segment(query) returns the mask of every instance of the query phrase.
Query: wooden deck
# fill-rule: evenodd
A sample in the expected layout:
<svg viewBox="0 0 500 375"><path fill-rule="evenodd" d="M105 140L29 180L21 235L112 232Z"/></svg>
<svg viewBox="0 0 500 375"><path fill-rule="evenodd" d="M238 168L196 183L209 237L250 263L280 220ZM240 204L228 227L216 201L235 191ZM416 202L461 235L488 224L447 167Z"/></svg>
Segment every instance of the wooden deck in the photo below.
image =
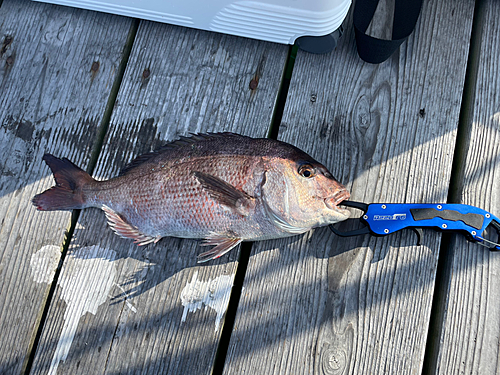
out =
<svg viewBox="0 0 500 375"><path fill-rule="evenodd" d="M407 231L383 238L338 239L326 227L292 238L248 244L215 261L200 266L195 261L200 249L195 241L168 238L141 249L111 233L100 210L90 209L79 213L35 211L30 198L52 185L52 175L41 159L45 152L67 157L100 178L112 177L133 157L190 132L231 131L258 137L276 136L303 149L325 165L351 190L353 200L369 202L463 202L500 214L500 3L494 0L464 1L426 0L414 33L395 55L381 65L364 64L356 53L350 14L337 50L324 56L297 52L296 58L288 46L24 0L2 0L0 10L0 374L336 374L500 374L500 255L461 238L426 231L422 246L417 246L414 233Z"/></svg>

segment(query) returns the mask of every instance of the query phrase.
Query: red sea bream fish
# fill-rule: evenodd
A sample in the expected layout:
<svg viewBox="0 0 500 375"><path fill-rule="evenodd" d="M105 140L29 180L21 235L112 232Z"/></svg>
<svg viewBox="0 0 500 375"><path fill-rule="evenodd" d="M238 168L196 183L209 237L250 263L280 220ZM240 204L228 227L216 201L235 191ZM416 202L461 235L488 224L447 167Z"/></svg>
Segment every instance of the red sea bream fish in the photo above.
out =
<svg viewBox="0 0 500 375"><path fill-rule="evenodd" d="M56 185L33 198L33 204L41 211L82 209L92 207L102 208L110 226L119 236L132 239L139 245L145 245L167 236L198 239L204 239L203 245L215 245L197 258L201 262L220 257L243 241L257 241L297 235L313 228L345 220L350 212L337 205L350 197L345 187L335 180L327 169L307 154L292 145L272 139L256 139L231 133L193 135L168 144L158 150L138 157L122 170L119 176L105 181L98 181L66 159L60 159L46 153L43 158L54 174Z"/></svg>

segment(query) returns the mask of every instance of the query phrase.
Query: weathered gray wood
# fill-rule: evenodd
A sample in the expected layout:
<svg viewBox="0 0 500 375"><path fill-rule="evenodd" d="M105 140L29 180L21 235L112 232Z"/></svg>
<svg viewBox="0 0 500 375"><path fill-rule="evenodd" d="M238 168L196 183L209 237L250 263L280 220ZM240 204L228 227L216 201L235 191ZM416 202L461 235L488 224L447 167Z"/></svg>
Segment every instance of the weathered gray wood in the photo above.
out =
<svg viewBox="0 0 500 375"><path fill-rule="evenodd" d="M53 180L41 159L45 151L66 155L85 167L90 157L90 152L122 54L123 47L130 29L131 21L123 18L19 0L4 0L0 10L0 160L0 374L20 373L29 353L60 255L65 232L69 225L70 213L61 212L50 214L36 212L31 203L32 197L53 184ZM47 256L42 260L34 255L42 249ZM92 72L93 62L99 62L98 71Z"/></svg>
<svg viewBox="0 0 500 375"><path fill-rule="evenodd" d="M475 244L467 243L463 237L457 237L455 246L450 249L450 280L445 292L444 322L440 334L441 338L436 373L443 374L500 374L499 339L500 331L500 255ZM500 47L498 43L500 4L496 1L484 1L484 19L480 20L482 27L482 36L472 122L472 127L466 159L464 188L462 196L464 203L481 207L498 216L500 212L500 148L500 80L499 65Z"/></svg>
<svg viewBox="0 0 500 375"><path fill-rule="evenodd" d="M54 372L57 366L60 373L92 373L207 374L211 372L223 321L217 326L217 315L213 308L201 303L204 285L211 290L209 298L219 307L219 320L227 306L227 299L235 272L238 249L219 259L200 266L196 264L196 256L202 251L195 241L164 239L155 245L139 248L130 241L119 238L107 227L104 215L100 210L90 209L83 212L77 225L67 261L61 274L60 285L52 304L34 364L34 373ZM188 132L229 131L263 137L268 133L289 47L149 22L141 22L95 173L100 179L113 176L134 157ZM201 311L186 312L181 296L187 292L191 294L191 302L200 302ZM92 285L93 297L99 302L93 304L88 283ZM205 283L194 286L193 278ZM63 342L69 333L70 341ZM59 362L67 354L66 362Z"/></svg>
<svg viewBox="0 0 500 375"><path fill-rule="evenodd" d="M254 245L225 366L225 373L296 374L421 374L440 241L438 233L426 232L422 247L417 247L415 234L406 232L385 238L341 239L323 228L305 236ZM442 202L446 200L462 93L474 4L463 1L426 1L414 33L396 55L380 65L365 64L359 59L355 49L352 26L348 26L337 51L325 56L298 53L279 137L303 149L330 168L334 175L351 189L353 200L369 202Z"/></svg>

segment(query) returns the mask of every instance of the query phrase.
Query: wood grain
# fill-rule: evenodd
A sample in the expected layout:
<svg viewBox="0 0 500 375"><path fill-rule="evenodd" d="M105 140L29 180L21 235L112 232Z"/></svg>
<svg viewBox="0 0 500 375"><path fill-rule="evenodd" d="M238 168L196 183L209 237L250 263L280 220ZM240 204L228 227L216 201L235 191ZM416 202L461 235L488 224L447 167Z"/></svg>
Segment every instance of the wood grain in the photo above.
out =
<svg viewBox="0 0 500 375"><path fill-rule="evenodd" d="M53 179L41 159L45 151L68 156L85 168L93 144L122 53L131 24L127 19L27 1L7 0L2 2L0 12L0 185L0 373L16 374L20 372L27 359L60 255L65 232L69 225L70 213L64 212L49 214L37 212L31 203L32 197L53 184ZM42 249L48 250L46 258L37 260L36 253ZM94 62L99 62L99 69L93 73L91 69Z"/></svg>
<svg viewBox="0 0 500 375"><path fill-rule="evenodd" d="M220 334L217 324L217 313L213 308L200 304L201 310L187 313L183 304L183 292L193 280L202 281L194 289L207 285L224 312L228 302L216 294L224 288L225 280L234 276L239 250L234 250L224 257L201 266L196 263L196 256L202 251L196 241L165 238L155 245L139 248L130 241L119 238L110 231L100 210L90 209L82 212L61 277L63 287L59 288L52 304L34 364L34 373L47 373L57 365L60 373L90 373L211 374ZM288 51L285 46L149 22L141 22L117 100L95 173L100 179L113 176L134 157L187 133L229 131L263 137L268 133ZM110 296L91 314L84 297L67 302L66 287L84 296L86 285L78 279L77 267L84 269L89 281ZM54 362L54 358L62 359L59 349L65 333L65 325L70 318L79 320L72 328L76 331L64 362ZM96 255L81 259L82 249L91 249ZM191 302L201 301L202 297L194 295ZM111 264L108 272L101 271ZM74 309L72 317L66 314Z"/></svg>
<svg viewBox="0 0 500 375"><path fill-rule="evenodd" d="M437 332L440 336L440 344L436 373L442 374L461 373L474 374L500 374L499 338L500 334L500 253L492 252L476 244L467 243L463 238L458 236L448 252L450 256L450 278L444 294L444 319L441 332ZM500 83L499 64L500 46L498 40L500 25L498 18L500 4L495 1L484 1L482 13L485 17L480 20L482 27L481 33L482 37L479 58L477 80L475 86L475 97L472 101L473 112L469 145L466 155L464 186L462 195L463 203L478 206L498 216L500 212L500 147Z"/></svg>
<svg viewBox="0 0 500 375"><path fill-rule="evenodd" d="M421 374L440 242L439 234L426 232L423 246L417 247L414 233L405 232L385 238L344 239L333 236L325 227L305 236L254 245L225 366L224 373L307 374ZM350 188L353 200L368 202L444 202L447 196L468 51L473 11L472 3L428 1L424 5L414 33L389 60L379 65L364 64L357 55L350 20L337 50L328 55L298 53L278 138L298 146L326 165L338 179Z"/></svg>

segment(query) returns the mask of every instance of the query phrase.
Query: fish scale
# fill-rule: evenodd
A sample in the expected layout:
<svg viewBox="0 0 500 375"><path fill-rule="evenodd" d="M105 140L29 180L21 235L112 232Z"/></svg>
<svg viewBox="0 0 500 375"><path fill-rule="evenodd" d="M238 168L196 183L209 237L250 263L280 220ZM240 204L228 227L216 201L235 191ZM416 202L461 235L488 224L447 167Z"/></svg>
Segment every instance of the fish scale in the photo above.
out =
<svg viewBox="0 0 500 375"><path fill-rule="evenodd" d="M97 181L67 159L60 159L48 154L43 157L55 176L56 186L34 197L33 204L41 211L80 209L91 207L102 208L112 229L121 237L133 239L137 245L146 245L167 236L203 239L203 245L215 246L199 256L199 262L219 257L243 241L253 241L284 237L303 233L315 227L334 223L349 218L348 210L336 206L342 201L349 198L349 193L324 166L299 149L284 142L263 138L257 139L231 133L196 134L173 142L158 150L138 157L123 169L119 176L105 181Z"/></svg>

